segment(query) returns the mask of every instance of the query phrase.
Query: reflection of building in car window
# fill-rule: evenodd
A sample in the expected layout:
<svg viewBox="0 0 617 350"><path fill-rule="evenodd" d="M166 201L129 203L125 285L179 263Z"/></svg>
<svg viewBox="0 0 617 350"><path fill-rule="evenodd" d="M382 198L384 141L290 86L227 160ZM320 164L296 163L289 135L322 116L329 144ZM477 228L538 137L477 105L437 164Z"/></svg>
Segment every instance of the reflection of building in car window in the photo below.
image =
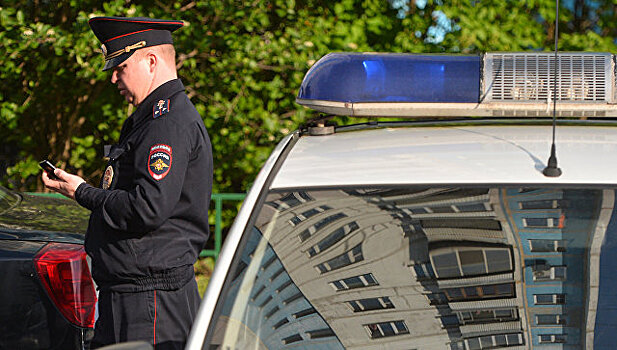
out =
<svg viewBox="0 0 617 350"><path fill-rule="evenodd" d="M398 189L300 191L270 194L258 220L252 240L246 245L223 315L231 318L235 309L244 310L245 325L276 348L288 344L309 346L317 339L332 348L406 348L411 340L417 348L475 349L535 345L548 342L548 334L543 327L551 326L568 334L567 338L551 338L551 342L565 339L566 344L581 344L588 301L598 297L592 292L587 298L583 292L591 276L583 267L590 254L583 248L607 223L598 221L602 191L545 189L521 191L515 188L424 188ZM571 218L568 225L546 233L528 225L558 220L562 214ZM227 325L227 337L241 336L237 328ZM563 315L563 306L568 308L568 320ZM246 289L248 300L239 297Z"/></svg>

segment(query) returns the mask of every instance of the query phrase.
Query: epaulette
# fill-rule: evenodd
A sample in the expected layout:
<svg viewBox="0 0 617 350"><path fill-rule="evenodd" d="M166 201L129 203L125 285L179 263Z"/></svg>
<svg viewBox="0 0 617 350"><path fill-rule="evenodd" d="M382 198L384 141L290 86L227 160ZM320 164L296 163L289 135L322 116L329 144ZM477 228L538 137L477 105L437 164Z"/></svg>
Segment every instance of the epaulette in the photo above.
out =
<svg viewBox="0 0 617 350"><path fill-rule="evenodd" d="M153 119L155 119L169 112L170 110L170 100L168 99L166 100L159 100L153 107Z"/></svg>

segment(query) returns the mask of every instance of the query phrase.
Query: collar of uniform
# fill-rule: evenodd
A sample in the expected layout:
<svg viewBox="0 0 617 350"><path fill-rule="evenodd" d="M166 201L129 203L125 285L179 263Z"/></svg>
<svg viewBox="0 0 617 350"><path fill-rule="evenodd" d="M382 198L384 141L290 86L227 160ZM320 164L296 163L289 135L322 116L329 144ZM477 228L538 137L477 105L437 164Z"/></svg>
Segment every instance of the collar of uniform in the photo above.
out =
<svg viewBox="0 0 617 350"><path fill-rule="evenodd" d="M152 115L153 105L157 103L158 101L167 99L176 93L186 89L180 79L173 79L161 85L147 96L144 100L138 107L132 116L134 120L134 125L136 125L144 119L148 118L152 119ZM173 110L173 104L170 109Z"/></svg>

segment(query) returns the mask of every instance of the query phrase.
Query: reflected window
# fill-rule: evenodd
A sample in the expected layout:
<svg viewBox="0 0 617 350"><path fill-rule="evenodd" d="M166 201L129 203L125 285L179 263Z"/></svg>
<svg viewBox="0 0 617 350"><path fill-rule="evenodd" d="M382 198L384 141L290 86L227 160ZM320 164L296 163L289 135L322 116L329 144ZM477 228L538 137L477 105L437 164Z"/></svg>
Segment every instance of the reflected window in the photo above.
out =
<svg viewBox="0 0 617 350"><path fill-rule="evenodd" d="M560 240L532 239L528 240L531 252L566 252L566 241Z"/></svg>
<svg viewBox="0 0 617 350"><path fill-rule="evenodd" d="M467 276L471 275L475 275L482 274L486 273L485 260L484 256L483 251L479 250L470 250L468 251L459 251L459 257L461 265L462 270L462 274Z"/></svg>
<svg viewBox="0 0 617 350"><path fill-rule="evenodd" d="M479 338L471 338L466 340L467 349L472 350L478 350L482 349L480 345L480 341Z"/></svg>
<svg viewBox="0 0 617 350"><path fill-rule="evenodd" d="M474 204L465 204L455 205L456 209L460 212L478 212L489 211L491 210L490 205L489 203L478 203Z"/></svg>
<svg viewBox="0 0 617 350"><path fill-rule="evenodd" d="M255 301L261 294L265 289L265 286L261 286L255 293L251 298L252 301Z"/></svg>
<svg viewBox="0 0 617 350"><path fill-rule="evenodd" d="M430 294L425 295L429 301L430 306L431 305L441 305L446 304L448 303L448 299L444 293L434 293Z"/></svg>
<svg viewBox="0 0 617 350"><path fill-rule="evenodd" d="M277 329L286 324L289 323L289 320L285 317L273 325L273 329Z"/></svg>
<svg viewBox="0 0 617 350"><path fill-rule="evenodd" d="M322 206L317 207L304 212L297 216L296 216L289 220L289 223L293 226L295 226L313 216L328 210L332 209L332 208L326 205L322 205Z"/></svg>
<svg viewBox="0 0 617 350"><path fill-rule="evenodd" d="M539 343L566 343L567 341L567 335L563 334L540 334L538 337Z"/></svg>
<svg viewBox="0 0 617 350"><path fill-rule="evenodd" d="M538 189L536 188L519 188L518 191L520 193L528 193L536 191L538 191Z"/></svg>
<svg viewBox="0 0 617 350"><path fill-rule="evenodd" d="M279 309L279 307L277 306L275 306L264 315L265 319L268 319L274 315Z"/></svg>
<svg viewBox="0 0 617 350"><path fill-rule="evenodd" d="M514 297L514 287L513 283L509 283L505 284L501 284L469 287L451 288L445 289L444 293L447 297L449 301L456 301L475 300L508 297Z"/></svg>
<svg viewBox="0 0 617 350"><path fill-rule="evenodd" d="M564 294L534 294L534 303L537 305L558 305L565 304L566 295Z"/></svg>
<svg viewBox="0 0 617 350"><path fill-rule="evenodd" d="M561 281L566 280L566 266L555 266L539 265L535 265L533 271L533 277L534 281L554 281L556 280Z"/></svg>
<svg viewBox="0 0 617 350"><path fill-rule="evenodd" d="M519 202L519 208L523 210L549 209L554 209L561 208L560 202L557 200L533 200L529 201L523 201Z"/></svg>
<svg viewBox="0 0 617 350"><path fill-rule="evenodd" d="M285 268L283 267L281 267L271 275L269 279L270 281L271 282L275 280L278 277L284 272L285 272Z"/></svg>
<svg viewBox="0 0 617 350"><path fill-rule="evenodd" d="M483 248L465 247L457 247L453 248L437 249L431 252L430 256L434 270L438 278L450 278L468 276L474 276L502 272L512 271L512 260L509 248L481 247Z"/></svg>
<svg viewBox="0 0 617 350"><path fill-rule="evenodd" d="M484 253L486 260L487 268L487 272L490 273L508 271L512 271L512 261L509 249L485 249Z"/></svg>
<svg viewBox="0 0 617 350"><path fill-rule="evenodd" d="M435 255L431 257L434 270L437 276L445 278L452 277L459 277L462 275L460 270L460 266L458 261L456 252L451 252L453 253L448 253L439 255Z"/></svg>
<svg viewBox="0 0 617 350"><path fill-rule="evenodd" d="M563 228L563 223L559 217L540 217L536 218L522 218L524 227L531 228Z"/></svg>
<svg viewBox="0 0 617 350"><path fill-rule="evenodd" d="M433 213L453 213L458 212L452 207L454 206L444 206L442 207L434 207L430 208L430 211Z"/></svg>
<svg viewBox="0 0 617 350"><path fill-rule="evenodd" d="M301 232L299 235L301 242L305 241L314 234L321 229L330 223L343 218L347 217L347 215L343 213L338 213L327 217L319 221L312 226Z"/></svg>
<svg viewBox="0 0 617 350"><path fill-rule="evenodd" d="M440 318L443 326L445 328L459 325L459 319L454 315L451 315L447 316L443 316Z"/></svg>
<svg viewBox="0 0 617 350"><path fill-rule="evenodd" d="M310 339L317 339L329 337L334 337L335 335L333 331L329 328L325 328L325 329L314 330L306 332Z"/></svg>
<svg viewBox="0 0 617 350"><path fill-rule="evenodd" d="M371 273L368 274L361 275L359 276L355 276L339 280L331 282L330 281L330 285L337 291L353 289L366 287L371 286L378 285L378 283L374 277Z"/></svg>
<svg viewBox="0 0 617 350"><path fill-rule="evenodd" d="M372 298L356 300L351 301L347 302L350 308L355 312L359 312L375 310L388 309L395 308L389 297L380 297L378 298Z"/></svg>
<svg viewBox="0 0 617 350"><path fill-rule="evenodd" d="M264 271L270 267L274 262L278 260L278 257L275 255L273 255L261 265L260 269L263 271Z"/></svg>
<svg viewBox="0 0 617 350"><path fill-rule="evenodd" d="M536 324L539 325L564 325L566 324L566 320L564 316L559 314L539 314L537 315L536 316Z"/></svg>
<svg viewBox="0 0 617 350"><path fill-rule="evenodd" d="M444 206L433 206L413 207L403 210L408 211L412 214L444 214L448 213L471 212L484 212L492 210L489 203L482 202L480 203L466 203L456 204Z"/></svg>
<svg viewBox="0 0 617 350"><path fill-rule="evenodd" d="M351 222L335 230L331 233L325 238L315 245L308 250L309 257L313 257L318 254L329 248L341 240L346 236L351 233L359 229L359 225L355 222Z"/></svg>
<svg viewBox="0 0 617 350"><path fill-rule="evenodd" d="M242 274L246 268L247 266L247 265L244 261L240 261L235 271L234 276L234 280L238 279Z"/></svg>
<svg viewBox="0 0 617 350"><path fill-rule="evenodd" d="M287 305L293 302L302 298L303 296L301 292L298 292L290 297L284 300L283 299L283 304L286 305Z"/></svg>
<svg viewBox="0 0 617 350"><path fill-rule="evenodd" d="M312 306L311 308L305 309L300 311L293 314L293 317L297 319L300 318L310 315L315 314L316 312L316 311Z"/></svg>
<svg viewBox="0 0 617 350"><path fill-rule="evenodd" d="M260 305L259 303L259 307L262 308L268 304L273 299L272 296L268 296Z"/></svg>
<svg viewBox="0 0 617 350"><path fill-rule="evenodd" d="M460 349L469 350L474 349L478 350L487 349L491 349L501 347L510 347L519 345L523 345L523 340L522 333L512 333L508 334L498 334L467 338L463 340L451 344L451 349Z"/></svg>
<svg viewBox="0 0 617 350"><path fill-rule="evenodd" d="M420 280L430 278L434 278L435 276L432 267L430 263L426 263L428 264L419 264L413 265L413 270L415 273L417 279Z"/></svg>
<svg viewBox="0 0 617 350"><path fill-rule="evenodd" d="M501 225L499 221L494 219L472 218L457 218L455 219L439 219L421 220L421 224L423 228L452 228L469 229L488 230L501 231Z"/></svg>
<svg viewBox="0 0 617 350"><path fill-rule="evenodd" d="M330 271L336 270L341 268L363 260L363 257L361 245L360 243L351 250L323 263L316 266L317 270L322 274Z"/></svg>
<svg viewBox="0 0 617 350"><path fill-rule="evenodd" d="M294 334L290 336L282 339L282 343L286 345L301 341L304 339L298 334Z"/></svg>
<svg viewBox="0 0 617 350"><path fill-rule="evenodd" d="M292 192L275 201L268 202L265 204L274 208L279 211L283 211L297 206L303 203L308 202L313 200L306 192L300 191L302 192Z"/></svg>
<svg viewBox="0 0 617 350"><path fill-rule="evenodd" d="M276 289L276 293L280 293L288 287L292 285L294 283L290 280L287 280Z"/></svg>
<svg viewBox="0 0 617 350"><path fill-rule="evenodd" d="M491 336L483 336L485 337L480 337L480 345L482 349L484 349L489 348L494 346L493 339L493 337Z"/></svg>
<svg viewBox="0 0 617 350"><path fill-rule="evenodd" d="M502 322L513 321L518 319L518 310L514 308L508 309L480 310L478 310L457 312L456 315L461 324L477 324L497 322Z"/></svg>
<svg viewBox="0 0 617 350"><path fill-rule="evenodd" d="M410 333L404 321L401 320L397 321L385 322L369 324L365 325L371 339L376 339L380 338L400 335Z"/></svg>

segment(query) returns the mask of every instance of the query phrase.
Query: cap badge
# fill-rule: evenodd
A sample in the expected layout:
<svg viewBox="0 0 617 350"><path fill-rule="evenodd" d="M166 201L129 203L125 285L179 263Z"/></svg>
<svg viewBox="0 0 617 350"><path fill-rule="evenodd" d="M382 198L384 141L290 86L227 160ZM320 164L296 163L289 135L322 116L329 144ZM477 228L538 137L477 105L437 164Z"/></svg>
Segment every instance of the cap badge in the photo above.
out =
<svg viewBox="0 0 617 350"><path fill-rule="evenodd" d="M168 173L170 169L172 162L172 149L170 146L163 144L155 144L150 149L148 160L148 170L150 175L157 181L163 179Z"/></svg>
<svg viewBox="0 0 617 350"><path fill-rule="evenodd" d="M106 190L107 189L110 187L113 180L114 173L113 168L110 164L105 170L102 182L102 188Z"/></svg>
<svg viewBox="0 0 617 350"><path fill-rule="evenodd" d="M157 118L169 112L170 108L170 100L168 99L166 100L160 100L154 105L153 110L153 118Z"/></svg>

